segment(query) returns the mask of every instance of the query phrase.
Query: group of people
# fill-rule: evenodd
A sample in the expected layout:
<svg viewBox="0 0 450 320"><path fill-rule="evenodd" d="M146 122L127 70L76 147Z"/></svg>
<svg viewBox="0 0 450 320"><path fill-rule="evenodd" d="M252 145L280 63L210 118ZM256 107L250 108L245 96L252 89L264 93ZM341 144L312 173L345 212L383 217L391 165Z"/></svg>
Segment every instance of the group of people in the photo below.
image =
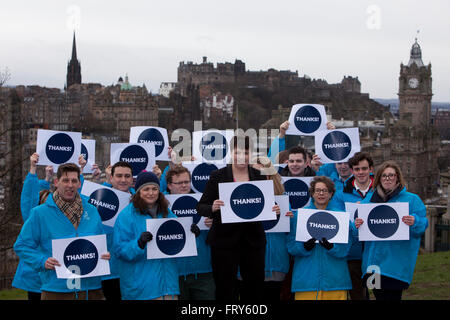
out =
<svg viewBox="0 0 450 320"><path fill-rule="evenodd" d="M172 300L223 300L259 301L328 299L335 300L364 300L369 298L367 286L374 277L369 266L377 265L380 273L375 275L380 279L373 290L376 299L401 299L402 293L411 283L421 238L428 225L425 206L418 196L407 191L399 166L391 160L381 164L375 173L373 160L368 153L358 152L346 163L322 164L318 155L311 155L302 147L296 146L286 150L285 133L290 123L284 122L280 127L280 134L273 142L268 155L253 158L251 140L244 136L233 136L232 162L221 169L212 172L196 208L210 230L202 230L194 223L189 230L196 236L197 256L165 259L147 259L146 245L156 236L146 230L146 219L175 218L165 194L192 194L190 171L180 164L170 163L163 172L156 165L151 172L142 171L134 181L130 164L121 161L108 168L107 180L104 185L130 194L130 203L118 215L113 228L103 225L98 211L80 192L83 181L82 168L86 163L80 155L79 165L70 163L59 166L54 181L54 190L50 191L51 168L47 168L47 180L39 180L36 173L39 155L34 153L30 158L31 165L22 190L21 208L24 224L14 246L20 260L13 283L14 287L28 291L29 299L43 299ZM224 203L219 197L219 183L273 180L275 196L285 194L281 176L297 177L314 176L309 189L311 200L306 209L326 210L344 212L346 202L365 203L408 202L410 213L401 219L410 229L410 239L401 241L359 241L357 229L365 222L359 218L349 222L349 243L331 243L325 238L296 241L296 222L300 211L294 209L284 213L276 203L271 209L277 214L290 216L290 233L266 233L261 222L222 223L220 210ZM101 253L101 259L109 260L111 275L100 277L82 278L77 288L68 287L66 279L57 279L55 269L61 262L52 257L52 239L58 239L106 234L108 252ZM278 171L272 163L286 163L286 168Z"/></svg>

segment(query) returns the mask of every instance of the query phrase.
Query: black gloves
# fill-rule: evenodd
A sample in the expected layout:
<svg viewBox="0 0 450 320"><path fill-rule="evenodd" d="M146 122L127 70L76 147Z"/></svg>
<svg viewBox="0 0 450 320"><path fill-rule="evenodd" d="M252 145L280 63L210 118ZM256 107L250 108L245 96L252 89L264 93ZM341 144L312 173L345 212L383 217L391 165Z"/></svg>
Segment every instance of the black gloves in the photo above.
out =
<svg viewBox="0 0 450 320"><path fill-rule="evenodd" d="M312 238L306 242L303 243L305 250L310 251L315 247L315 243L316 239L314 238Z"/></svg>
<svg viewBox="0 0 450 320"><path fill-rule="evenodd" d="M191 226L190 230L193 234L194 232L195 237L197 238L200 234L200 230L198 226L196 225L198 224L193 223Z"/></svg>
<svg viewBox="0 0 450 320"><path fill-rule="evenodd" d="M138 246L142 249L144 249L147 243L153 239L153 236L151 232L145 231L144 233L143 231L138 241Z"/></svg>
<svg viewBox="0 0 450 320"><path fill-rule="evenodd" d="M326 238L321 238L323 239L319 241L320 245L321 245L327 250L329 250L333 248L334 247L333 243L329 243Z"/></svg>

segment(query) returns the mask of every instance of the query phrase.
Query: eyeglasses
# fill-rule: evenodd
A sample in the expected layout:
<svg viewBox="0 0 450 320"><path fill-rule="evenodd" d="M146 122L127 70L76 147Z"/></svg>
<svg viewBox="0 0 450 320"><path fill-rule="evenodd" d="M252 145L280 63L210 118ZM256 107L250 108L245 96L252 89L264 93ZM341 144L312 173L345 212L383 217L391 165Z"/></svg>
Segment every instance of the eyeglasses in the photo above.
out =
<svg viewBox="0 0 450 320"><path fill-rule="evenodd" d="M381 179L386 180L391 180L393 179L398 175L394 173L390 173L388 174L383 174L381 175Z"/></svg>
<svg viewBox="0 0 450 320"><path fill-rule="evenodd" d="M182 185L182 184L186 185L192 183L189 181L181 181L179 182L172 182L173 184L178 185Z"/></svg>
<svg viewBox="0 0 450 320"><path fill-rule="evenodd" d="M314 193L321 194L319 193L327 194L329 193L328 189L316 189L315 188Z"/></svg>

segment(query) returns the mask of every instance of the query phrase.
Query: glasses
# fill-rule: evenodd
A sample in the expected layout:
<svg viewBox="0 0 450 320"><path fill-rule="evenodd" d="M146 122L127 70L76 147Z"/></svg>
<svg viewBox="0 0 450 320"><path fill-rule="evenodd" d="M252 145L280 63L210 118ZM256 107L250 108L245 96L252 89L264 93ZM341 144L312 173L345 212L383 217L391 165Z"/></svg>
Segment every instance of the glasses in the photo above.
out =
<svg viewBox="0 0 450 320"><path fill-rule="evenodd" d="M398 175L394 173L390 173L388 174L383 174L381 175L381 179L386 180L391 180L393 179Z"/></svg>
<svg viewBox="0 0 450 320"><path fill-rule="evenodd" d="M315 188L314 193L321 194L319 193L327 194L329 193L328 189L316 189Z"/></svg>
<svg viewBox="0 0 450 320"><path fill-rule="evenodd" d="M172 182L173 184L178 185L182 185L182 184L186 185L192 183L189 181L181 181L179 182Z"/></svg>

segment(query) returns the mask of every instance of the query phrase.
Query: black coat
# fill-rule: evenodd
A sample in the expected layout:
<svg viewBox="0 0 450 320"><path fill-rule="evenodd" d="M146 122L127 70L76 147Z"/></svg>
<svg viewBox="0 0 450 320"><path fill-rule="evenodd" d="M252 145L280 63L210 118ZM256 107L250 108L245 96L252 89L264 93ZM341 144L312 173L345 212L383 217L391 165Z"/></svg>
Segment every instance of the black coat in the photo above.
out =
<svg viewBox="0 0 450 320"><path fill-rule="evenodd" d="M266 239L264 230L261 222L250 222L230 223L222 224L220 211L212 212L212 203L219 198L218 184L226 182L234 182L232 171L232 165L228 165L221 169L211 172L209 181L207 183L203 194L196 208L198 213L203 216L213 218L213 224L208 234L206 242L211 246L219 248L236 248L244 245L256 248L265 247ZM266 176L262 175L259 170L249 167L249 181L262 180L266 180Z"/></svg>

